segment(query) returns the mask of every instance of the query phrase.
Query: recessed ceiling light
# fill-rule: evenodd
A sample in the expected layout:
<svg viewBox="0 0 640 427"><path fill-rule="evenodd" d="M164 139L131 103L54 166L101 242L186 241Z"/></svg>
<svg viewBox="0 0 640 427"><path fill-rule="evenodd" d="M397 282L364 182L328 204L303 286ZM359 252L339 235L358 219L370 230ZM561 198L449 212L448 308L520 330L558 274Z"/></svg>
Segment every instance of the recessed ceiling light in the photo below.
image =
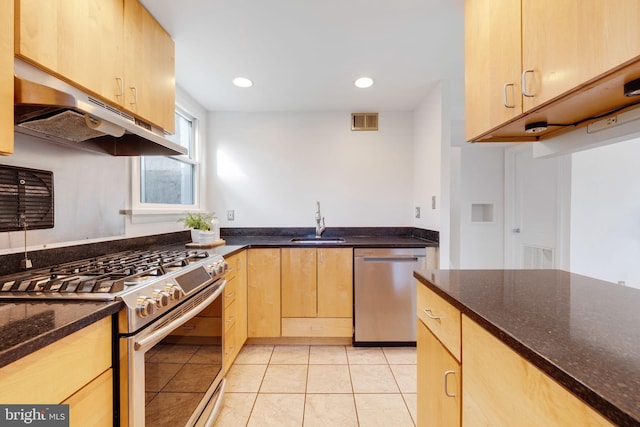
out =
<svg viewBox="0 0 640 427"><path fill-rule="evenodd" d="M253 82L249 79L244 77L237 77L233 79L233 84L238 87L243 88L247 88L253 86Z"/></svg>
<svg viewBox="0 0 640 427"><path fill-rule="evenodd" d="M367 88L371 87L374 83L373 79L369 77L362 77L357 79L354 83L356 87L361 88Z"/></svg>

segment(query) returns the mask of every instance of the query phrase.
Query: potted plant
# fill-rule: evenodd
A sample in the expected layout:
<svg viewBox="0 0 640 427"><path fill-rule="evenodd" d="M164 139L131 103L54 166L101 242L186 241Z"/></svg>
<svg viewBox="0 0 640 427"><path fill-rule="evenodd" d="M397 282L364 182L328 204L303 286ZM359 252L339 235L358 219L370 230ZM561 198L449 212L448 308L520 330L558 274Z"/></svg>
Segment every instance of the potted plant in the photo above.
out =
<svg viewBox="0 0 640 427"><path fill-rule="evenodd" d="M191 229L191 238L194 243L201 243L202 232L207 232L211 231L212 225L212 219L214 218L214 214L204 213L199 213L187 212L185 217L179 219L179 221L184 223L185 227Z"/></svg>

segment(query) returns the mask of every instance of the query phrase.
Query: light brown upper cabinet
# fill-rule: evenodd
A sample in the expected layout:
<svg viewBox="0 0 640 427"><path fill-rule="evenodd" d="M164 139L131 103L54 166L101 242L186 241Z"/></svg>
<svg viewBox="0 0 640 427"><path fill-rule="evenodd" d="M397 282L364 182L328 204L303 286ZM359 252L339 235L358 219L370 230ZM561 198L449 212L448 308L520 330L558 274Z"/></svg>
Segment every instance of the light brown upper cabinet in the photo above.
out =
<svg viewBox="0 0 640 427"><path fill-rule="evenodd" d="M522 113L522 98L520 88L521 60L521 34L520 23L521 7L519 1L507 0L466 0L465 5L465 65L466 139L470 141L474 137Z"/></svg>
<svg viewBox="0 0 640 427"><path fill-rule="evenodd" d="M147 119L172 133L175 131L175 116L174 43L169 35L137 0L124 0L124 37L125 59L124 66L125 86L124 107L131 112Z"/></svg>
<svg viewBox="0 0 640 427"><path fill-rule="evenodd" d="M532 96L524 96L524 111L534 108L572 89L580 86L606 72L640 55L640 3L636 0L616 0L614 8L610 0L522 0L522 70L525 83L525 92Z"/></svg>
<svg viewBox="0 0 640 427"><path fill-rule="evenodd" d="M0 102L1 106L0 111L0 155L12 154L14 145L13 104L13 67L14 13L13 15L14 6L12 0L3 0L0 2L3 13L0 16Z"/></svg>
<svg viewBox="0 0 640 427"><path fill-rule="evenodd" d="M174 75L174 44L170 37L137 0L79 0L53 0L45 2L37 0L16 0L16 31L15 54L20 57L107 101L124 109L144 120L170 132L174 131L175 92Z"/></svg>
<svg viewBox="0 0 640 427"><path fill-rule="evenodd" d="M605 0L465 0L466 139L470 141L536 141L575 127L572 124L585 125L594 117L630 104L634 101L623 96L623 84L640 76L640 30L637 24L640 20L640 4L635 0L621 0L613 7ZM546 131L534 134L525 132L525 125L541 121L551 124Z"/></svg>

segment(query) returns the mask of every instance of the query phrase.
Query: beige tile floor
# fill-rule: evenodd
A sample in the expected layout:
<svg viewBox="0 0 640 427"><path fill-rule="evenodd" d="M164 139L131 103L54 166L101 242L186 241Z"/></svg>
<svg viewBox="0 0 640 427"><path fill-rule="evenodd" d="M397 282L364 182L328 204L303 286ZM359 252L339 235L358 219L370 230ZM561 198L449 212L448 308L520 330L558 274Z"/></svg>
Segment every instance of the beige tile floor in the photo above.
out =
<svg viewBox="0 0 640 427"><path fill-rule="evenodd" d="M351 426L370 427L378 426L415 427L416 413L416 348L404 347L299 346L248 345L243 348L227 375L227 391L223 408L216 423L215 427L233 427L237 426L264 427L272 426L283 427L347 427Z"/></svg>

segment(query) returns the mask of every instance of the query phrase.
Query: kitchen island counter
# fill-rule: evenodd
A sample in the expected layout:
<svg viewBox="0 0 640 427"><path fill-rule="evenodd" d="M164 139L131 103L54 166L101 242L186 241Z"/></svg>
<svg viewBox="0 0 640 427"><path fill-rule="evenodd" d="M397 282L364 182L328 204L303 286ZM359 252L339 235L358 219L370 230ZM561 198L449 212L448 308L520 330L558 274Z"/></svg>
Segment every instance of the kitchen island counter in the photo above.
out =
<svg viewBox="0 0 640 427"><path fill-rule="evenodd" d="M640 309L640 290L630 288L559 270L420 270L413 273L414 277L508 346L525 359L540 369L571 392L619 426L640 426Z"/></svg>
<svg viewBox="0 0 640 427"><path fill-rule="evenodd" d="M119 311L122 305L120 301L101 302L77 301L32 301L0 302L0 367L5 366L58 340Z"/></svg>

